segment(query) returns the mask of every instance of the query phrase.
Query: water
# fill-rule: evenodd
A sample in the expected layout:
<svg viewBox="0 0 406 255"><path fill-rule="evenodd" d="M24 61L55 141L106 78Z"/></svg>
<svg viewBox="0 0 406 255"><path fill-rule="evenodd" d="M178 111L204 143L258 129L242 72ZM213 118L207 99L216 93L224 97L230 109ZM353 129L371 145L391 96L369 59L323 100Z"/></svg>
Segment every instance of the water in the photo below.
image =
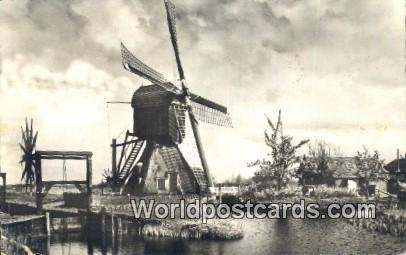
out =
<svg viewBox="0 0 406 255"><path fill-rule="evenodd" d="M376 254L399 254L406 249L406 241L387 235L369 232L363 229L358 229L340 220L325 219L321 220L296 220L292 219L284 220L257 219L253 220L244 219L240 220L245 234L244 239L232 241L184 240L157 240L145 239L135 236L127 236L117 237L113 246L110 240L103 242L100 233L68 235L61 237L53 237L50 244L48 244L49 254L60 254L64 255L73 254L188 254L226 255L249 254Z"/></svg>

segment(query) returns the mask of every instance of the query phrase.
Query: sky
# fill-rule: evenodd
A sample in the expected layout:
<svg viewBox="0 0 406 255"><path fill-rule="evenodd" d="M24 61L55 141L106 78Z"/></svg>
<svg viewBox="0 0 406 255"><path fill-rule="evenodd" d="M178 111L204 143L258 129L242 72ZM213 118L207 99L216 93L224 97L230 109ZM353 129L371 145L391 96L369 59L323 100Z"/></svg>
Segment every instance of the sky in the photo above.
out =
<svg viewBox="0 0 406 255"><path fill-rule="evenodd" d="M263 132L267 126L264 113L276 121L278 109L282 110L284 134L293 136L296 142L305 139L324 141L340 149L342 155L352 156L364 146L371 150L378 150L387 162L395 158L397 147L402 154L406 153L405 23L404 2L397 0L324 0L206 0L173 0L177 13L177 30L181 57L188 84L193 92L227 106L235 127L231 129L200 123L201 132L211 172L218 181L240 174L248 178L256 170L246 164L267 155ZM163 0L81 0L61 1L51 0L22 1L1 0L0 6L0 165L10 183L20 183L22 168L19 164L21 153L18 144L21 140L20 128L26 117L34 119L34 129L39 131L37 147L42 150L93 150L94 182L101 182L103 169L110 168L111 160L110 142L124 130L131 129L132 110L129 105L106 105L107 100L129 101L134 91L149 82L124 70L121 64L120 41L124 43L136 56L171 80L177 80L175 60L170 42ZM62 179L62 162L48 162L43 165L45 179ZM85 167L78 163L67 162L68 179L85 178Z"/></svg>

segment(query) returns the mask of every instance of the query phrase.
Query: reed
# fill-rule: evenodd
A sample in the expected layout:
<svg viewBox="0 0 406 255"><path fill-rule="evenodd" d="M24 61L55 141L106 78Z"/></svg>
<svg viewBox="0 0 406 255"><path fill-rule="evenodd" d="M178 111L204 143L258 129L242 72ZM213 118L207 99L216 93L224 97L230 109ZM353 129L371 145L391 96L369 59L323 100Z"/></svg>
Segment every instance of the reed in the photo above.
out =
<svg viewBox="0 0 406 255"><path fill-rule="evenodd" d="M226 222L215 221L205 224L198 224L187 221L183 223L176 221L176 223L170 222L163 222L160 224L147 224L143 226L140 230L140 235L144 237L161 238L188 239L199 239L222 240L232 240L239 239L243 237L243 233L242 229L235 226Z"/></svg>
<svg viewBox="0 0 406 255"><path fill-rule="evenodd" d="M371 231L374 231L382 233L388 233L392 235L397 237L401 237L402 239L406 239L406 214L405 210L398 210L393 209L387 210L379 213L375 219L351 219L350 221L353 225L367 229Z"/></svg>

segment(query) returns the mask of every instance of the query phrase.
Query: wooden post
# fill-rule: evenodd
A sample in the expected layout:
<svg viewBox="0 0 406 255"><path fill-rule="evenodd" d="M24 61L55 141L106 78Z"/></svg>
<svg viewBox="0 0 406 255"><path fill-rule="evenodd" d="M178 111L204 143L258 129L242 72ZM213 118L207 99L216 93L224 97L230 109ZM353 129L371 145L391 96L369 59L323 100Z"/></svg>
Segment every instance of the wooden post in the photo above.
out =
<svg viewBox="0 0 406 255"><path fill-rule="evenodd" d="M222 184L220 184L219 187L219 199L221 205L222 202Z"/></svg>
<svg viewBox="0 0 406 255"><path fill-rule="evenodd" d="M114 211L112 207L111 209L111 227L112 241L114 244L115 229L114 215Z"/></svg>
<svg viewBox="0 0 406 255"><path fill-rule="evenodd" d="M104 236L106 230L105 226L106 222L106 211L105 207L102 207L100 212L101 222L101 231Z"/></svg>
<svg viewBox="0 0 406 255"><path fill-rule="evenodd" d="M117 231L118 235L121 235L122 233L122 221L121 217L118 217L117 220Z"/></svg>
<svg viewBox="0 0 406 255"><path fill-rule="evenodd" d="M90 211L92 202L92 160L91 156L88 156L86 160L86 181L88 204L88 211Z"/></svg>
<svg viewBox="0 0 406 255"><path fill-rule="evenodd" d="M397 172L400 172L400 152L398 147L397 150Z"/></svg>
<svg viewBox="0 0 406 255"><path fill-rule="evenodd" d="M0 188L0 193L1 191L0 198L0 209L1 209L5 210L6 204L6 197L7 193L6 186L6 173L0 173L0 177L2 178L2 186Z"/></svg>
<svg viewBox="0 0 406 255"><path fill-rule="evenodd" d="M43 188L42 177L42 173L41 158L39 155L35 155L36 159L37 167L35 168L36 176L35 185L36 183L36 202L37 212L38 214L42 214L43 206L43 194L42 190Z"/></svg>
<svg viewBox="0 0 406 255"><path fill-rule="evenodd" d="M208 185L208 189L213 186L209 168L207 162L205 155L205 154L201 140L200 133L199 134L198 124L193 114L189 110L189 116L191 120L191 124L196 143L196 144L201 161L203 169L205 172L207 177Z"/></svg>
<svg viewBox="0 0 406 255"><path fill-rule="evenodd" d="M3 194L4 204L8 203L7 202L7 184L6 177L7 179L6 173L4 173L3 180L4 193Z"/></svg>
<svg viewBox="0 0 406 255"><path fill-rule="evenodd" d="M117 158L116 156L117 152L117 148L116 143L117 145L116 139L112 139L112 146L111 144L112 148L112 172L113 176L116 176L117 172ZM115 185L113 185L114 193L116 190L114 189L116 189Z"/></svg>
<svg viewBox="0 0 406 255"><path fill-rule="evenodd" d="M46 233L48 237L51 235L51 226L50 217L50 213L48 212L45 213L46 225Z"/></svg>
<svg viewBox="0 0 406 255"><path fill-rule="evenodd" d="M103 206L101 209L100 213L101 217L101 232L102 250L102 254L107 254L106 243L106 208Z"/></svg>

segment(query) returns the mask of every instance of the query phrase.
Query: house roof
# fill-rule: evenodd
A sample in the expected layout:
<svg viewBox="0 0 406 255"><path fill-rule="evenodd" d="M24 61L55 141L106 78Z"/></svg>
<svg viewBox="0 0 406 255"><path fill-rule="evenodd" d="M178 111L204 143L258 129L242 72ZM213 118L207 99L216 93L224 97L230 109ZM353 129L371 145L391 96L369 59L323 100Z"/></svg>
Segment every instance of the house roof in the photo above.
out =
<svg viewBox="0 0 406 255"><path fill-rule="evenodd" d="M328 163L329 168L333 171L333 174L334 178L357 178L356 172L357 174L358 169L355 162L355 158L351 157L331 157Z"/></svg>
<svg viewBox="0 0 406 255"><path fill-rule="evenodd" d="M392 174L394 174L396 171L397 173L398 165L401 173L406 173L406 158L402 158L398 160L396 159L392 161L383 167Z"/></svg>

